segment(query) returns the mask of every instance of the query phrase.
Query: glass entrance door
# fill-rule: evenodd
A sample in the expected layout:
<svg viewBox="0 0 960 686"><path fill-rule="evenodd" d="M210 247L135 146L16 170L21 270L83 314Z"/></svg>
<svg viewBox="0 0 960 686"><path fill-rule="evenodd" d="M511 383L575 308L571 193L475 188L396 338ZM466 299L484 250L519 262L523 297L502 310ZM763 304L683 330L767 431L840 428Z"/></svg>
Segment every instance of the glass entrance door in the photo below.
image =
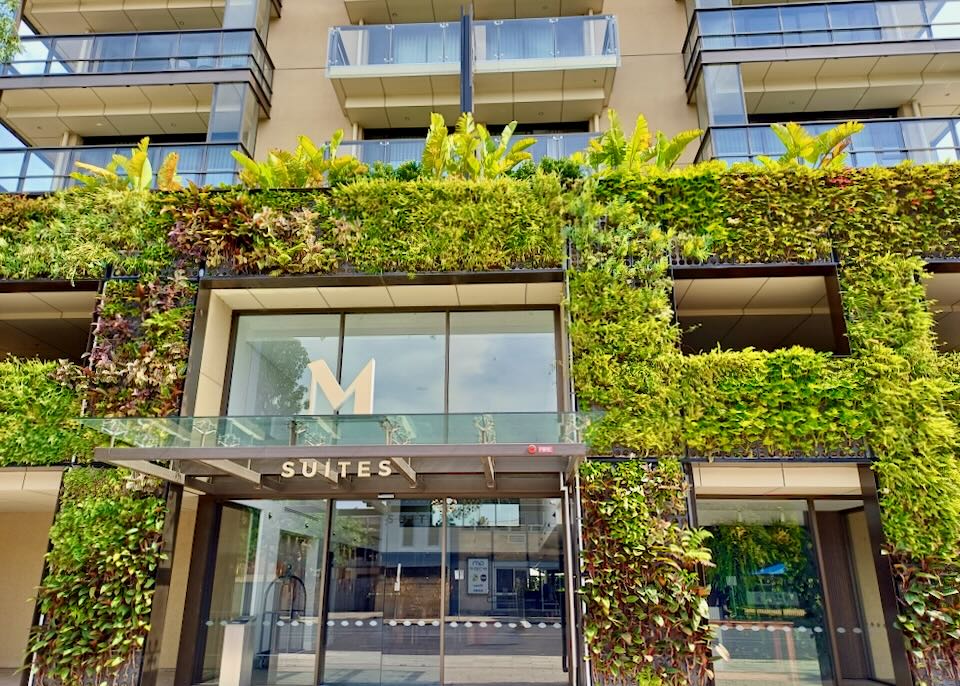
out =
<svg viewBox="0 0 960 686"><path fill-rule="evenodd" d="M430 686L453 685L488 686L527 683L562 685L568 683L564 612L566 579L564 571L562 513L558 499L367 499L349 500L279 500L235 501L222 504L211 585L208 589L195 684L206 686Z"/></svg>
<svg viewBox="0 0 960 686"><path fill-rule="evenodd" d="M322 670L322 685L349 684L353 686L431 686L440 684L441 555L442 504L426 500L369 501L336 501L332 510L325 643Z"/></svg>

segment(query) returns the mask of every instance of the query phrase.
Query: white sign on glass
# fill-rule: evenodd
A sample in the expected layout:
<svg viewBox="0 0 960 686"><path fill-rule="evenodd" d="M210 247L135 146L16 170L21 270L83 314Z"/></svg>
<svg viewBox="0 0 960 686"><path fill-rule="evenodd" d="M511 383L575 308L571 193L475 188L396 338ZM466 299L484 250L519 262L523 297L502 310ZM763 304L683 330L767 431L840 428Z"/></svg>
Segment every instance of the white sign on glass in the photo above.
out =
<svg viewBox="0 0 960 686"><path fill-rule="evenodd" d="M468 558L467 563L467 579L468 583L467 594L489 594L489 560L486 558Z"/></svg>

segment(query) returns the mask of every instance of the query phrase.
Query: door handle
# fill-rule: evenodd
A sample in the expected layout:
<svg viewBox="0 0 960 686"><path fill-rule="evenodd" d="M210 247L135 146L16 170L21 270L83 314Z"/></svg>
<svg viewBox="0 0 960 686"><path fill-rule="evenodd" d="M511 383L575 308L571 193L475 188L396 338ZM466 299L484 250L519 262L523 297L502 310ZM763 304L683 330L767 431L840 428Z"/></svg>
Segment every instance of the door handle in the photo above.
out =
<svg viewBox="0 0 960 686"><path fill-rule="evenodd" d="M396 572L396 576L394 584L394 592L400 592L401 588L401 573L402 563L398 562Z"/></svg>

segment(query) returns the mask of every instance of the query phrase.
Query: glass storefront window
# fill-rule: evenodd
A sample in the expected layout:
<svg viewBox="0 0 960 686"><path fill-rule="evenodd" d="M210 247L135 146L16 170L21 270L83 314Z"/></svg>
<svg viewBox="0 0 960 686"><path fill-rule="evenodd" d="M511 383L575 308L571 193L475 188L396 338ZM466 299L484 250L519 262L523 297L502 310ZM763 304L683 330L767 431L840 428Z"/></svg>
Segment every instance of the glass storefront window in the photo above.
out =
<svg viewBox="0 0 960 686"><path fill-rule="evenodd" d="M201 683L219 684L224 667L234 674L243 669L250 670L253 684L314 685L314 664L316 660L321 588L322 546L325 532L326 502L317 500L297 501L264 500L231 502L223 506L208 613L202 620L203 657Z"/></svg>
<svg viewBox="0 0 960 686"><path fill-rule="evenodd" d="M412 312L241 316L237 321L227 411L230 416L269 416L347 414L424 414L500 412L555 412L558 408L557 359L554 311L550 310L482 312Z"/></svg>
<svg viewBox="0 0 960 686"><path fill-rule="evenodd" d="M557 410L556 349L553 311L524 311L520 312L453 312L450 316L450 412L532 412Z"/></svg>
<svg viewBox="0 0 960 686"><path fill-rule="evenodd" d="M830 630L825 617L824 595L817 566L811 517L806 500L697 500L699 523L713 534L709 542L715 566L706 570L711 592L709 599L711 621L718 624L717 643L730 658L716 662L716 684L731 686L754 680L761 681L775 674L786 684L810 686L832 683L833 668L830 657Z"/></svg>

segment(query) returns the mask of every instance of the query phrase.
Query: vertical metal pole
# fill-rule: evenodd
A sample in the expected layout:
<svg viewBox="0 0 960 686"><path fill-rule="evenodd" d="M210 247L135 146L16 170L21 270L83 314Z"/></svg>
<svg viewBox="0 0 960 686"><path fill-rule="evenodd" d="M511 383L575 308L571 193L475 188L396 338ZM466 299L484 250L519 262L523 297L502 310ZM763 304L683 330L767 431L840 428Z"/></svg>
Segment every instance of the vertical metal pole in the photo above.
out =
<svg viewBox="0 0 960 686"><path fill-rule="evenodd" d="M318 624L316 636L316 651L313 684L321 685L324 671L326 626L328 610L328 597L329 573L332 565L331 546L332 522L334 514L333 499L326 499L326 518L321 551L320 576L319 585L320 601L317 616Z"/></svg>
<svg viewBox="0 0 960 686"><path fill-rule="evenodd" d="M579 665L577 646L577 626L575 606L577 592L578 588L574 579L574 559L575 555L571 529L573 524L569 488L565 474L560 474L560 484L562 496L562 522L564 538L563 554L564 558L564 569L566 580L564 613L567 618L565 623L567 631L566 665L568 673L568 683L574 686L578 683Z"/></svg>
<svg viewBox="0 0 960 686"><path fill-rule="evenodd" d="M446 632L445 633L446 620L447 574L448 550L448 543L447 539L448 531L447 523L448 515L448 499L444 497L441 508L441 552L439 622L439 682L442 686L445 682L444 670L445 666Z"/></svg>
<svg viewBox="0 0 960 686"><path fill-rule="evenodd" d="M584 547L583 527L582 523L583 519L580 478L579 468L575 473L574 488L574 505L577 529L576 548L577 558L574 562L573 568L575 573L577 589L581 586L582 567L581 552ZM589 662L585 659L581 659L581 655L585 658L588 653L585 641L581 639L578 643L578 650L573 657L578 661L577 672L583 669L583 678L582 683L586 686L592 686L592 670ZM586 601L581 598L579 605L580 609L577 622L578 626L584 621L586 614Z"/></svg>
<svg viewBox="0 0 960 686"><path fill-rule="evenodd" d="M163 632L169 598L178 528L183 498L183 485L167 483L165 487L166 512L161 541L161 550L167 555L159 564L155 574L155 587L150 616L150 630L145 643L141 664L140 686L155 686L157 682Z"/></svg>
<svg viewBox="0 0 960 686"><path fill-rule="evenodd" d="M473 45L473 26L472 7L464 4L461 8L461 17L460 21L461 31L460 87L460 107L461 113L473 112L473 80L474 68Z"/></svg>
<svg viewBox="0 0 960 686"><path fill-rule="evenodd" d="M837 625L833 615L833 606L830 592L826 580L828 573L824 561L820 531L814 499L808 498L806 502L811 533L813 538L818 575L823 599L825 631L829 640L828 645L832 667L832 683L839 686L843 678L840 660L840 652L837 640Z"/></svg>

